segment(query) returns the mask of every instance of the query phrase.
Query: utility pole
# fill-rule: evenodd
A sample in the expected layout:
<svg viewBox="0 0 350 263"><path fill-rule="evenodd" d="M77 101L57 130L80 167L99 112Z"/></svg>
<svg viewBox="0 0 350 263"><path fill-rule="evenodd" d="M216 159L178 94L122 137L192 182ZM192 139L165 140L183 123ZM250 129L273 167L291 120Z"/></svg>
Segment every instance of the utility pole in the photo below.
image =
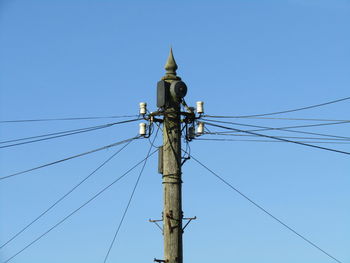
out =
<svg viewBox="0 0 350 263"><path fill-rule="evenodd" d="M198 130L195 134L195 124L203 112L203 102L197 102L197 113L200 115L197 118L193 107L188 107L184 99L187 92L187 86L176 73L177 67L171 48L168 59L165 66L166 73L157 84L157 104L158 110L147 115L146 103L140 103L140 113L145 119L149 121L149 128L155 122L162 123L163 127L163 146L159 148L159 171L162 175L163 193L163 205L162 220L151 220L149 222L154 222L162 230L164 239L164 259L154 259L155 262L178 263L183 263L183 240L182 238L184 230L190 222L197 218L184 218L182 208L182 176L181 167L185 161L190 157L182 158L182 154L181 141L183 136L188 143L196 136L203 134L203 124L198 123ZM140 135L147 137L147 125L144 123L140 123ZM186 111L181 111L181 105L183 105ZM163 224L163 228L157 224L161 221ZM183 228L183 220L188 220ZM164 118L156 118L161 115ZM184 130L184 136L181 135Z"/></svg>
<svg viewBox="0 0 350 263"><path fill-rule="evenodd" d="M164 261L170 263L183 263L182 218L183 220L182 202L181 156L181 126L180 103L179 98L170 92L169 91L168 101L164 107L163 138L162 156L163 170L162 176L163 190L163 200L164 204L163 213L164 254ZM165 66L166 74L162 79L162 80L171 85L173 82L181 80L178 76L176 76L177 65L173 56L172 50L171 50Z"/></svg>

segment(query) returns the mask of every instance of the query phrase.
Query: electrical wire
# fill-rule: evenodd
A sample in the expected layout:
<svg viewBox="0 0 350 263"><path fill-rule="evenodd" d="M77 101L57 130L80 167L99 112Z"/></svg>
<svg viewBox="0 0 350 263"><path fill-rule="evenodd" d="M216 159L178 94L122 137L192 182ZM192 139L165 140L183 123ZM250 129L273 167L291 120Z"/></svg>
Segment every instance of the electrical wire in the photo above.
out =
<svg viewBox="0 0 350 263"><path fill-rule="evenodd" d="M67 136L78 134L86 132L93 131L100 129L111 127L116 125L121 124L132 122L139 120L140 119L131 119L133 120L129 120L117 122L101 125L83 128L71 130L68 130L59 132L40 135L23 138L16 139L4 141L0 142L0 144L2 144L12 142L21 141L31 139L35 139L35 140L28 141L19 143L11 144L3 146L0 146L0 149L3 148L11 147L25 144L37 142ZM36 139L37 138L41 138L43 139ZM46 138L42 138L43 137L48 137ZM51 135L56 135L54 136ZM47 136L52 136L50 137Z"/></svg>
<svg viewBox="0 0 350 263"><path fill-rule="evenodd" d="M350 139L350 137L341 136L337 135L333 135L321 133L310 132L304 131L294 131L296 130L283 129L283 131L287 132L303 134L313 135L329 137L337 138L341 139L348 140Z"/></svg>
<svg viewBox="0 0 350 263"><path fill-rule="evenodd" d="M327 102L319 104L309 106L293 109L282 111L269 113L259 114L250 115L234 116L214 116L218 118L224 117L223 118L231 117L232 118L244 118L257 117L273 115L287 113L299 111L309 109L323 106L339 102L343 101L348 100L350 99L350 97L347 97L343 98Z"/></svg>
<svg viewBox="0 0 350 263"><path fill-rule="evenodd" d="M5 176L0 177L0 180L8 179L8 178L16 176L22 174L26 173L39 169L53 165L66 161L83 156L99 151L107 149L127 142L135 139L139 138L139 136L118 142L111 144L95 149L82 153L72 156L62 159L49 163L45 164L32 168L22 171L18 172Z"/></svg>
<svg viewBox="0 0 350 263"><path fill-rule="evenodd" d="M350 123L350 121L342 121L338 122L322 123L315 124L299 125L295 126L291 126L281 127L281 129L291 129L298 128L315 127L323 126L334 125L341 124ZM278 127L277 129L279 129Z"/></svg>
<svg viewBox="0 0 350 263"><path fill-rule="evenodd" d="M183 160L181 165L183 165L186 161L190 159L190 156L189 156L191 152L191 149L190 144L186 137L183 137L186 145L185 152L183 156L182 155L182 160Z"/></svg>
<svg viewBox="0 0 350 263"><path fill-rule="evenodd" d="M323 126L334 125L341 124L350 123L350 121L340 121L340 122L322 123L314 124L300 125L294 126L290 126L274 128L267 128L256 130L256 131L275 130L291 129L298 128L314 127ZM251 125L239 123L234 122L216 121L217 122L224 123L228 123L236 125L252 127L264 127L262 126ZM212 120L208 119L207 120L212 121L214 120ZM206 120L207 119L203 119L204 120Z"/></svg>
<svg viewBox="0 0 350 263"><path fill-rule="evenodd" d="M0 123L11 123L30 122L36 122L55 121L64 121L83 120L104 119L123 118L133 117L137 117L139 115L123 115L121 116L105 116L81 117L77 117L59 118L55 118L37 119L31 119L13 120L6 120L0 121Z"/></svg>
<svg viewBox="0 0 350 263"><path fill-rule="evenodd" d="M156 149L159 149L161 146L154 145L154 141L153 143L149 137L148 136L148 140L151 146ZM162 130L160 125L156 123L157 127L158 127L157 132L158 134L158 130L161 129ZM154 131L152 131L151 136L153 132Z"/></svg>
<svg viewBox="0 0 350 263"><path fill-rule="evenodd" d="M257 130L248 130L252 132L259 131L278 130L280 130L288 132L304 134L315 135L329 137L337 138L341 139L345 139L350 140L350 137L346 137L342 136L325 134L321 133L310 132L297 130L298 131L294 130L287 129L284 127L279 127L275 128L271 127L257 125L245 124L233 122L229 122L214 120L207 120L213 122L230 124L244 126L248 127L261 128Z"/></svg>
<svg viewBox="0 0 350 263"><path fill-rule="evenodd" d="M217 138L198 138L195 140L210 141L226 141L245 142L262 142L281 143L285 142L285 141L267 140L263 140L245 139L235 139ZM350 142L334 142L316 141L298 141L300 142L305 143L309 143L326 144L350 144ZM282 137L277 137L280 138Z"/></svg>
<svg viewBox="0 0 350 263"><path fill-rule="evenodd" d="M233 130L239 132L246 133L259 136L286 142L288 142L301 145L315 148L329 151L350 155L350 152L347 152L329 148L319 146L305 143L296 141L289 140L273 136L266 135L254 132L244 130L233 128L223 126L211 123L205 122L202 122L208 125L209 125L225 129Z"/></svg>
<svg viewBox="0 0 350 263"><path fill-rule="evenodd" d="M209 168L192 155L191 154L191 158L194 160L213 175L217 178L223 183L233 190L252 204L260 210L272 218L280 224L308 243L315 248L332 259L339 263L343 263L341 261L330 254L310 240L285 223L283 221L272 214L263 207L254 201L235 187L223 178Z"/></svg>
<svg viewBox="0 0 350 263"><path fill-rule="evenodd" d="M107 127L108 127L112 124L103 124L105 125L100 125L87 127L83 128L67 130L53 133L44 134L27 137L20 138L3 141L0 141L0 144L15 142L26 140L34 139L51 136L59 135L73 132L77 132L87 130L98 128Z"/></svg>
<svg viewBox="0 0 350 263"><path fill-rule="evenodd" d="M94 170L91 173L78 183L61 197L57 200L50 206L33 220L24 227L3 244L0 246L0 250L12 241L27 229L42 217L68 196L81 185L88 179L105 165L117 155L130 144L133 140L129 140L126 144L112 155Z"/></svg>
<svg viewBox="0 0 350 263"><path fill-rule="evenodd" d="M276 136L276 137L289 139L293 139L312 140L321 140L334 141L338 141L342 142L346 141L350 141L350 137L349 139L328 138L316 137L306 137L288 136ZM208 135L217 135L228 136L247 137L257 137L259 136L244 134L237 134L236 132L232 131L228 131L226 132L206 132L203 134Z"/></svg>
<svg viewBox="0 0 350 263"><path fill-rule="evenodd" d="M203 115L203 117L218 118L238 118L257 119L261 119L266 120L264 119L271 120L282 120L301 121L315 121L334 122L342 122L342 121L346 122L350 122L350 120L329 119L324 119L306 118L285 118L279 117L281 118L275 117L247 117L229 116L221 116L207 115Z"/></svg>
<svg viewBox="0 0 350 263"><path fill-rule="evenodd" d="M126 215L130 206L132 200L142 175L151 151L153 147L153 145L157 137L159 129L159 126L158 128L155 135L150 147L148 151L142 167L135 184L134 186L131 194L126 207L114 235L107 252L104 259L104 263L106 263L112 248L115 242L120 229L124 221Z"/></svg>
<svg viewBox="0 0 350 263"><path fill-rule="evenodd" d="M2 263L6 263L10 261L18 255L20 254L34 244L54 229L64 222L69 218L88 204L104 192L113 185L120 180L137 167L142 163L143 163L146 158L144 158L127 171L122 175L116 179L111 183L105 187L88 200L79 207L73 211L50 228L39 236L29 243L24 247ZM156 150L151 153L147 158L148 158L158 151Z"/></svg>

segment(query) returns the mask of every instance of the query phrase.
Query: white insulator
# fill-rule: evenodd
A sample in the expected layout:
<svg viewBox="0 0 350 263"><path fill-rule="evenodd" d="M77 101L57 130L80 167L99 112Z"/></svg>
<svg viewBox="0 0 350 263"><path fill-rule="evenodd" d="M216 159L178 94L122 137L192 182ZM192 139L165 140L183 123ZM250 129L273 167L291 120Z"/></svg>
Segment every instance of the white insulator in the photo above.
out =
<svg viewBox="0 0 350 263"><path fill-rule="evenodd" d="M146 125L147 127L146 123L140 123L139 126L139 135L141 136L145 136L146 134Z"/></svg>
<svg viewBox="0 0 350 263"><path fill-rule="evenodd" d="M139 102L140 111L140 115L145 115L147 111L147 103L143 102L141 102L140 104Z"/></svg>
<svg viewBox="0 0 350 263"><path fill-rule="evenodd" d="M198 114L203 114L204 113L204 109L203 106L204 102L203 101L199 101L197 102L196 103L197 109L196 109Z"/></svg>
<svg viewBox="0 0 350 263"><path fill-rule="evenodd" d="M198 122L197 131L197 135L199 136L203 134L204 132L204 123L202 122Z"/></svg>

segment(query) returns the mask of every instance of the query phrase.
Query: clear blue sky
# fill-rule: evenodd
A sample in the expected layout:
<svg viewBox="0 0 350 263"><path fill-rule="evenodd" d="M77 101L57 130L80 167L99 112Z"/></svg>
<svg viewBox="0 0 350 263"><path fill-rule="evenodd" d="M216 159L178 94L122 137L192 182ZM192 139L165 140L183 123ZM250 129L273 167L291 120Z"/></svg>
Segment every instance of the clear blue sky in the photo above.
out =
<svg viewBox="0 0 350 263"><path fill-rule="evenodd" d="M204 100L206 113L214 115L240 115L265 113L307 106L350 96L350 2L346 0L186 1L162 1L0 0L0 120L124 115L137 114L139 101L146 101L151 111L156 109L156 83L164 74L163 68L171 45L179 68L178 73L188 85L187 104L194 105L197 100ZM343 262L350 262L349 156L287 143L195 141L191 145L192 154L273 214ZM335 262L280 225L220 182L191 159L183 168L184 215L199 217L186 230L184 237L184 262L293 263L297 262L318 263ZM10 262L23 263L91 263L102 262L138 174L139 168ZM110 149L18 176L0 182L0 240L2 244L110 156L117 149ZM107 262L148 262L163 256L162 235L156 227L148 222L148 218L160 218L162 207L161 177L157 172L157 159L154 155L148 163L128 213ZM43 142L1 149L1 176L23 170L134 136L138 130L137 122L96 131ZM10 257L144 157L149 147L147 139L133 143L68 198L6 247L0 250L0 262ZM108 120L97 120L0 124L1 141L112 122ZM275 117L348 119L350 100L322 107L281 115ZM238 120L247 124L278 127L307 124L311 121L261 120ZM350 134L349 124L301 129L307 131L345 136ZM327 144L322 146L350 151L349 144ZM268 134L289 136L281 131Z"/></svg>

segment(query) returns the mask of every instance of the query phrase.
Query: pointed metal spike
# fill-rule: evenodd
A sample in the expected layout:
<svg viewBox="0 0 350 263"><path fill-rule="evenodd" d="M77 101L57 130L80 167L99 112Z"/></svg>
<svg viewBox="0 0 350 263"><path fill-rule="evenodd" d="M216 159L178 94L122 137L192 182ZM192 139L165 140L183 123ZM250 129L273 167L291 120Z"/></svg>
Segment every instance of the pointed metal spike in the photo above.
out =
<svg viewBox="0 0 350 263"><path fill-rule="evenodd" d="M175 75L176 77L176 71L178 68L178 67L174 58L172 48L170 48L170 50L169 57L168 57L165 67L167 76L168 75Z"/></svg>

